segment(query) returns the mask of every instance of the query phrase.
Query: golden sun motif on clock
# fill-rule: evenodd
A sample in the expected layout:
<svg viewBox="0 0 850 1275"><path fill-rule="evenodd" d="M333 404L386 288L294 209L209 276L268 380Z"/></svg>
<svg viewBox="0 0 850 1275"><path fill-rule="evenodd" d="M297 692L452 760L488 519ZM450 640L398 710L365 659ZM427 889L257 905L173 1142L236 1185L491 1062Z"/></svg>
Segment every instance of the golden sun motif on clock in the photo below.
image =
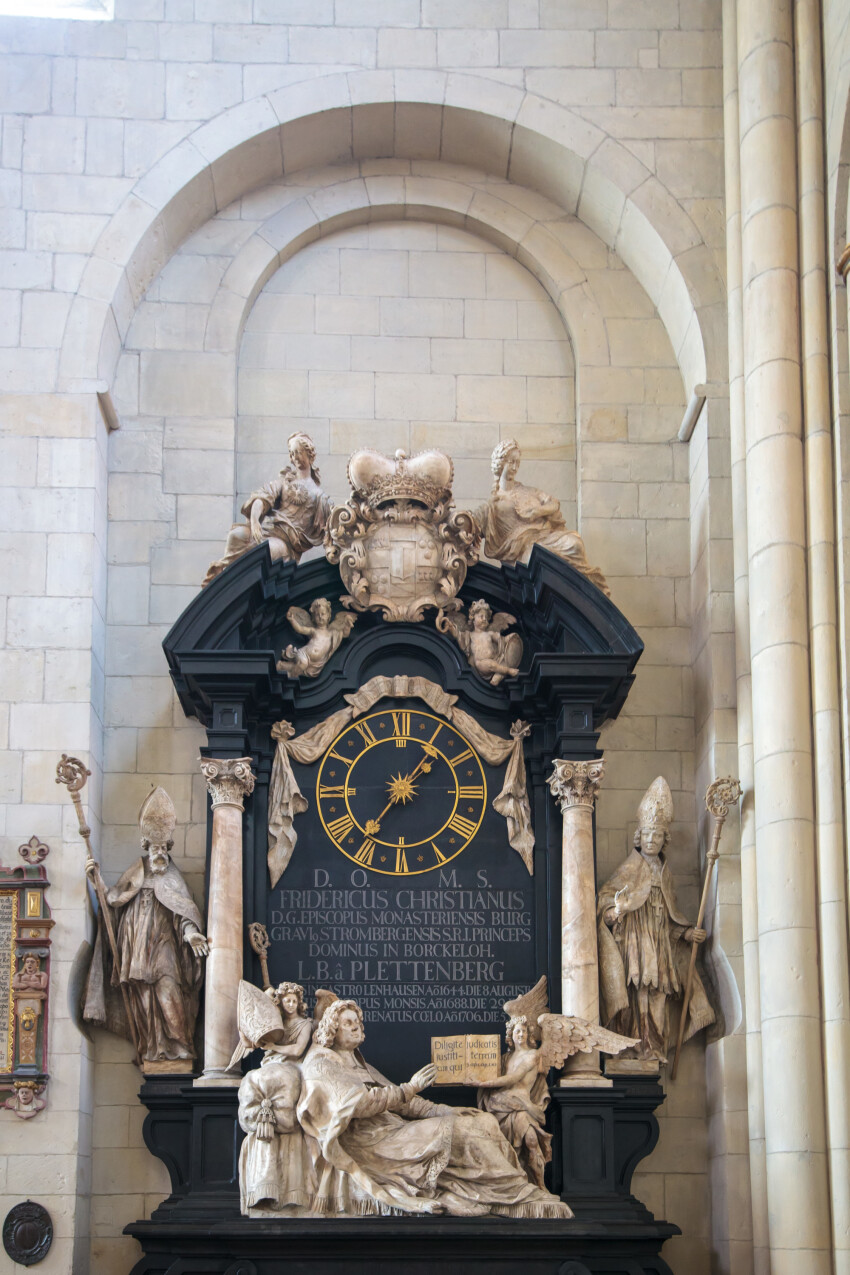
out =
<svg viewBox="0 0 850 1275"><path fill-rule="evenodd" d="M359 866L390 875L412 875L430 871L451 861L465 849L479 829L486 808L487 788L482 764L473 746L451 723L424 711L390 709L364 716L341 732L322 758L317 778L316 799L323 827L339 851Z"/></svg>

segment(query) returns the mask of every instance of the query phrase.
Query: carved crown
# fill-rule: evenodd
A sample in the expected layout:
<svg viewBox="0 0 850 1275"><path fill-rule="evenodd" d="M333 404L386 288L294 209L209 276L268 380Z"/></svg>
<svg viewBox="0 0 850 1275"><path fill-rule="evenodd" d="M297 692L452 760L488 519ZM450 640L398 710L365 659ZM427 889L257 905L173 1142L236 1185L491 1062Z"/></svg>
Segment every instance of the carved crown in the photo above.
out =
<svg viewBox="0 0 850 1275"><path fill-rule="evenodd" d="M348 466L348 478L354 493L374 508L399 500L414 501L428 508L450 499L453 474L453 465L450 457L439 450L430 450L408 458L405 452L399 449L392 458L371 449L365 449L352 454Z"/></svg>

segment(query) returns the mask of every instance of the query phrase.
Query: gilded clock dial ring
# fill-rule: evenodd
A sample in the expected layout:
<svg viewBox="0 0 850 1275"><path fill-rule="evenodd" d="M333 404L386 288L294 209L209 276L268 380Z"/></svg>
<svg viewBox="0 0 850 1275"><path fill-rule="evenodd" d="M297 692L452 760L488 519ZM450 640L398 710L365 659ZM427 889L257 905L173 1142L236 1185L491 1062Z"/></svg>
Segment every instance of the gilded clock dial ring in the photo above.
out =
<svg viewBox="0 0 850 1275"><path fill-rule="evenodd" d="M486 781L479 758L467 740L449 723L434 715L416 710L402 711L389 710L359 719L340 734L323 757L317 781L317 802L324 829L342 854L366 867L395 876L430 871L460 854L478 830L486 807Z"/></svg>

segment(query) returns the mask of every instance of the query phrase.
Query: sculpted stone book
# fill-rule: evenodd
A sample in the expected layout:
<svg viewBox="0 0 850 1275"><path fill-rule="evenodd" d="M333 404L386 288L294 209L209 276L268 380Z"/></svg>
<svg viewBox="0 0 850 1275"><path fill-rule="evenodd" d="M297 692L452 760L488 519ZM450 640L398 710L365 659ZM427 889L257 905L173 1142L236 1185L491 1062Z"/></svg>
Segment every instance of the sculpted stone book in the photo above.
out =
<svg viewBox="0 0 850 1275"><path fill-rule="evenodd" d="M501 1065L500 1052L500 1036L496 1035L461 1035L431 1038L432 1062L437 1066L437 1074L433 1084L438 1085L476 1085L499 1078Z"/></svg>

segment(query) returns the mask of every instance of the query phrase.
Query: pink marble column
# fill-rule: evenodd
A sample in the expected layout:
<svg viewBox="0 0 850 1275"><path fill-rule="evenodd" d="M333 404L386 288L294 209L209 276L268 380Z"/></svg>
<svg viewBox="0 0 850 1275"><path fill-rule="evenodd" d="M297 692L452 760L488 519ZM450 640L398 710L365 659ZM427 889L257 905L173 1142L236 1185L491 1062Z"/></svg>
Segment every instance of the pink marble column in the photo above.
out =
<svg viewBox="0 0 850 1275"><path fill-rule="evenodd" d="M604 760L590 761L554 760L554 771L547 782L562 811L562 876L561 1013L579 1017L595 1024L599 1022L599 984L593 827L593 811L604 771ZM581 1053L568 1060L559 1084L565 1087L609 1087L612 1082L602 1076L598 1051L587 1054Z"/></svg>
<svg viewBox="0 0 850 1275"><path fill-rule="evenodd" d="M244 796L253 792L255 779L251 769L252 758L235 759L201 759L200 767L212 799L212 836L207 928L210 950L206 965L204 1045L204 1073L194 1084L205 1086L237 1086L242 1074L226 1069L238 1040L236 1012L238 987L242 974L243 945L242 820Z"/></svg>

